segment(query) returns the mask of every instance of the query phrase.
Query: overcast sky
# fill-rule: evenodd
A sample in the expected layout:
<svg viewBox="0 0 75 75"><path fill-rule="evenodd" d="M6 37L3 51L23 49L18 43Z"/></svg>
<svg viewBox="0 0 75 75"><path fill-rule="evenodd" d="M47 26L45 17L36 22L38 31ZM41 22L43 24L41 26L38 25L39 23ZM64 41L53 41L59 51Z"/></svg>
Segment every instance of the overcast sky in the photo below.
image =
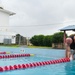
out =
<svg viewBox="0 0 75 75"><path fill-rule="evenodd" d="M46 35L50 35L58 31L60 31L58 30L68 25L75 25L75 0L2 0L0 1L4 8L5 9L16 13L15 15L10 17L10 21L9 24L11 27L11 31L13 31L19 33L24 36L28 37L32 37L30 36L41 34Z"/></svg>

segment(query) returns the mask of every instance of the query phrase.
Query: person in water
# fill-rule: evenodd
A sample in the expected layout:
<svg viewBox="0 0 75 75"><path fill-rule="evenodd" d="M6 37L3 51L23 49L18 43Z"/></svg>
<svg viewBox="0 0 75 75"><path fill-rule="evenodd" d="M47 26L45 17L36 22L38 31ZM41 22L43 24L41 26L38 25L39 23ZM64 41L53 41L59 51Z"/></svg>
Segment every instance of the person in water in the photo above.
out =
<svg viewBox="0 0 75 75"><path fill-rule="evenodd" d="M66 38L66 44L65 45L66 45L66 56L67 58L71 58L74 59L74 54L75 54L75 35L72 35L70 37ZM71 50L71 49L73 49ZM73 51L72 50L73 50Z"/></svg>

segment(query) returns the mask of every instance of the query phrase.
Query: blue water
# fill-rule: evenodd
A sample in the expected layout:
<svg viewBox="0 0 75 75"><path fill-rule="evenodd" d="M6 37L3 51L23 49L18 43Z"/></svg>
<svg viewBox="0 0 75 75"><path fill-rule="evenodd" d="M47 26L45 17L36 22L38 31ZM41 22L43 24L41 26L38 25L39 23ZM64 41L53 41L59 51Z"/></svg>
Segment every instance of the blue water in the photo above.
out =
<svg viewBox="0 0 75 75"><path fill-rule="evenodd" d="M0 47L0 51L5 51L13 53L11 54L16 53L26 53L35 54L35 56L27 57L14 58L6 59L0 59L0 66L6 66L10 65L19 64L29 63L36 62L40 61L53 60L61 58L63 58L65 54L65 51L64 50L52 49L46 49L32 48L21 48L23 47L17 48L4 47ZM25 69L15 70L3 72L0 73L0 75L75 75L75 61L71 61L71 62L56 64L52 65L49 65L38 67Z"/></svg>

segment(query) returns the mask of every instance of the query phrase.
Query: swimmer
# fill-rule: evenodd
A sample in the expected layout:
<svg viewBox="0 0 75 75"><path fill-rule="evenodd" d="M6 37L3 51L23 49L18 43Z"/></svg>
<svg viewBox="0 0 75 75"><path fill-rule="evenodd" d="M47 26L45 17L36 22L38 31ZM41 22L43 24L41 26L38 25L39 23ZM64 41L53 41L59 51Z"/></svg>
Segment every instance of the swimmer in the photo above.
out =
<svg viewBox="0 0 75 75"><path fill-rule="evenodd" d="M71 60L74 59L74 54L75 54L75 36L74 35L71 36L70 37L66 38L66 43L65 46L66 46L66 57L71 59ZM73 49L71 50L71 49ZM72 50L74 50L72 51Z"/></svg>

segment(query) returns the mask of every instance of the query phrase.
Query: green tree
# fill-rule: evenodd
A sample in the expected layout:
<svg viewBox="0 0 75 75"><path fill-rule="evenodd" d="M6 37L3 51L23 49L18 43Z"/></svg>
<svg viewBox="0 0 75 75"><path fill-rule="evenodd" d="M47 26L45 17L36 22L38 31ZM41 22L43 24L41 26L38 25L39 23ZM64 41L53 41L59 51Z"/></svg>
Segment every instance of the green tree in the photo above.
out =
<svg viewBox="0 0 75 75"><path fill-rule="evenodd" d="M39 46L43 46L44 44L43 43L44 35L38 35L38 44Z"/></svg>
<svg viewBox="0 0 75 75"><path fill-rule="evenodd" d="M63 43L63 39L64 33L62 32L58 32L54 34L52 38L52 42L55 43Z"/></svg>
<svg viewBox="0 0 75 75"><path fill-rule="evenodd" d="M44 35L34 35L30 40L33 45L38 46L43 46L43 43Z"/></svg>
<svg viewBox="0 0 75 75"><path fill-rule="evenodd" d="M33 45L38 46L38 37L39 36L35 35L30 39L30 41Z"/></svg>
<svg viewBox="0 0 75 75"><path fill-rule="evenodd" d="M63 43L63 39L64 33L62 32L58 32L56 33L52 34L54 35L46 35L48 36L40 35L34 35L30 40L31 43L36 46L52 46L52 43ZM67 34L66 35L67 37Z"/></svg>
<svg viewBox="0 0 75 75"><path fill-rule="evenodd" d="M52 46L52 35L49 35L45 36L43 40L44 46Z"/></svg>
<svg viewBox="0 0 75 75"><path fill-rule="evenodd" d="M36 46L51 46L52 44L52 35L45 36L43 35L37 35L33 36L30 40L31 43Z"/></svg>

